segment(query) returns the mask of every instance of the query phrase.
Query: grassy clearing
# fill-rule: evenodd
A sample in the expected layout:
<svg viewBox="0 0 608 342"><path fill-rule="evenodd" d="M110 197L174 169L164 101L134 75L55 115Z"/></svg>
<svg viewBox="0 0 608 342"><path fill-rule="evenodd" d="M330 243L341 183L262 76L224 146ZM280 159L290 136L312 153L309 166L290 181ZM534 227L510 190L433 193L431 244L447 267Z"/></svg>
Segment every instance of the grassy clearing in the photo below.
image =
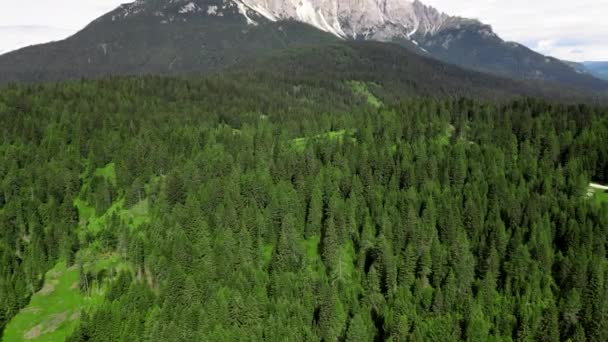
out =
<svg viewBox="0 0 608 342"><path fill-rule="evenodd" d="M590 188L589 189L588 191L589 197L593 197L593 200L597 205L602 206L602 204L607 203L608 203L608 192L602 190Z"/></svg>
<svg viewBox="0 0 608 342"><path fill-rule="evenodd" d="M597 189L594 195L594 199L597 204L601 206L602 204L607 203L608 203L608 192L602 192L598 190Z"/></svg>
<svg viewBox="0 0 608 342"><path fill-rule="evenodd" d="M99 216L95 215L95 209L80 199L78 199L73 203L79 212L80 222L81 227L92 233L98 233L105 228L114 215L118 216L124 222L132 229L139 227L142 224L149 221L149 204L148 199L145 199L136 204L130 209L125 209L125 200L121 199L113 203L112 205L103 215Z"/></svg>
<svg viewBox="0 0 608 342"><path fill-rule="evenodd" d="M100 280L100 283L92 281L88 291L83 292L80 288L80 274L78 266L67 267L64 261L57 263L54 268L47 272L43 288L32 297L28 306L21 310L6 326L2 341L63 341L71 334L78 323L81 312L93 310L103 302L108 282L112 280L120 270L129 270L129 266L119 255L111 253L101 254L95 249L94 244L78 252L77 259L86 273ZM149 200L145 199L126 210L124 197L116 201L103 215L96 215L95 208L87 203L82 196L91 183L91 179L85 179L83 174L83 185L79 196L74 201L74 206L78 209L80 219L79 230L81 235L87 232L98 233L106 227L112 217L116 215L133 230L149 220ZM114 162L103 167L96 169L92 176L103 177L115 185L117 180Z"/></svg>
<svg viewBox="0 0 608 342"><path fill-rule="evenodd" d="M336 279L350 284L355 273L354 266L354 261L356 254L352 241L349 241L347 244L342 246L339 251L339 256L337 268L334 273L335 280Z"/></svg>
<svg viewBox="0 0 608 342"><path fill-rule="evenodd" d="M104 178L109 181L112 185L116 186L117 182L117 178L116 174L115 163L110 163L105 166L106 167L96 169L94 173L94 176L96 176Z"/></svg>
<svg viewBox="0 0 608 342"><path fill-rule="evenodd" d="M307 262L310 264L313 264L320 260L319 249L320 242L320 238L319 236L315 236L313 237L305 240L304 242L304 246L306 253Z"/></svg>
<svg viewBox="0 0 608 342"><path fill-rule="evenodd" d="M587 197L591 199L591 197L596 204L597 202L597 205L601 206L605 203L608 203L608 190L606 190L606 186L600 184L594 183L590 183L588 188L587 189Z"/></svg>
<svg viewBox="0 0 608 342"><path fill-rule="evenodd" d="M450 144L450 140L454 134L455 132L455 128L453 125L449 125L446 129L444 133L439 136L436 141L441 145L443 146L447 146Z"/></svg>
<svg viewBox="0 0 608 342"><path fill-rule="evenodd" d="M134 205L129 209L121 209L118 214L123 220L128 223L131 228L137 228L144 223L149 222L149 200L146 198Z"/></svg>
<svg viewBox="0 0 608 342"><path fill-rule="evenodd" d="M271 244L267 244L262 247L262 257L263 263L266 267L271 264L270 263L272 259L273 249L274 251L274 246Z"/></svg>
<svg viewBox="0 0 608 342"><path fill-rule="evenodd" d="M121 198L113 203L111 207L102 215L96 215L95 208L82 199L84 191L90 184L90 180L85 180L83 184L80 195L74 201L74 205L77 209L79 213L80 223L80 227L93 233L97 233L103 230L113 216L116 215L131 228L136 228L149 220L149 202L147 197L127 210L124 198ZM104 167L96 169L93 174L95 176L103 177L110 181L112 184L116 184L116 178L115 163L110 163Z"/></svg>
<svg viewBox="0 0 608 342"><path fill-rule="evenodd" d="M303 240L302 244L300 245L305 254L305 258L304 265L306 274L310 277L311 281L320 279L325 276L326 270L325 265L321 259L320 250L321 239L320 236L313 236L313 237Z"/></svg>
<svg viewBox="0 0 608 342"><path fill-rule="evenodd" d="M339 131L332 131L327 133L321 134L311 137L305 137L293 139L291 142L294 148L299 151L304 151L309 141L317 141L326 139L334 141L341 143L343 142L345 138L350 138L352 142L357 142L353 132L344 129Z"/></svg>
<svg viewBox="0 0 608 342"><path fill-rule="evenodd" d="M370 85L379 86L375 84L358 81L351 81L347 83L351 88L356 95L362 96L367 99L367 103L373 107L378 108L384 104L370 91Z"/></svg>
<svg viewBox="0 0 608 342"><path fill-rule="evenodd" d="M448 125L444 132L435 137L432 141L432 142L441 146L449 146L451 140L454 135L455 131L455 127L452 125ZM394 144L390 146L390 151L393 155L394 154L398 152L398 144Z"/></svg>
<svg viewBox="0 0 608 342"><path fill-rule="evenodd" d="M89 295L84 295L79 288L79 272L77 267L66 267L65 262L60 262L46 274L44 286L38 293L34 294L28 306L23 309L10 321L5 330L3 340L8 341L64 341L77 325L81 313L97 306L103 301L104 288L94 288Z"/></svg>

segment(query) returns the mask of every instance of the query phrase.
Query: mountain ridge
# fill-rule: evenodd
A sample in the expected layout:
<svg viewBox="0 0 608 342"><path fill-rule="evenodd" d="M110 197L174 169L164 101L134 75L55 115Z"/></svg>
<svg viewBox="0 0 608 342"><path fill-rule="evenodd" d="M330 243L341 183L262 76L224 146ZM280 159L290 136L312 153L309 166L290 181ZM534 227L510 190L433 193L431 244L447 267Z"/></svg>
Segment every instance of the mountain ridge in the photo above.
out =
<svg viewBox="0 0 608 342"><path fill-rule="evenodd" d="M445 62L476 70L521 78L548 80L574 84L582 87L608 89L608 83L593 78L588 75L582 75L558 59L542 55L518 43L505 41L496 34L490 25L485 24L478 20L449 15L423 3L418 0L360 0L356 1L320 0L233 0L239 1L270 20L289 19L304 22L343 39L368 40L387 42L397 42L407 47Z"/></svg>
<svg viewBox="0 0 608 342"><path fill-rule="evenodd" d="M608 62L604 61L588 61L581 63L586 70L591 74L594 76L608 81Z"/></svg>
<svg viewBox="0 0 608 342"><path fill-rule="evenodd" d="M503 41L489 26L476 20L450 16L418 1L376 0L139 0L120 6L95 20L79 32L63 41L34 46L0 55L0 82L61 80L67 78L96 77L114 74L138 74L147 73L170 74L214 71L258 54L265 54L278 49L316 45L348 40L365 40L396 43L417 53L465 68L514 78L557 82L587 90L608 93L608 83L586 74L559 60L541 55L519 44Z"/></svg>

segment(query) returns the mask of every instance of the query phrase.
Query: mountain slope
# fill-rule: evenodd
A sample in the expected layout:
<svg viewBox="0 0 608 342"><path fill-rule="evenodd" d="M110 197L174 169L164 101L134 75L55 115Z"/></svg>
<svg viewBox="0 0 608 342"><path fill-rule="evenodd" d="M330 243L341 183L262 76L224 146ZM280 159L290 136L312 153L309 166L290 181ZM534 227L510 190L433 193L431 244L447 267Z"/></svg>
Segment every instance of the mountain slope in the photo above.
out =
<svg viewBox="0 0 608 342"><path fill-rule="evenodd" d="M149 0L124 5L96 20L72 37L60 42L30 47L0 56L0 82L17 81L42 81L71 79L83 77L97 77L113 74L172 74L210 71L235 63L250 56L278 49L332 42L339 40L333 36L302 23L294 22L272 22L231 2L219 0L200 0L185 4L178 2Z"/></svg>
<svg viewBox="0 0 608 342"><path fill-rule="evenodd" d="M433 56L443 61L482 71L500 74L518 78L554 81L583 88L604 90L608 89L608 83L587 74L582 74L567 64L556 58L544 56L518 43L504 41L494 34L489 26L481 26L473 24L466 27L456 28L443 31L434 36L421 39L421 45Z"/></svg>
<svg viewBox="0 0 608 342"><path fill-rule="evenodd" d="M308 23L322 30L344 39L387 41L398 42L417 51L434 57L446 62L477 70L505 75L518 78L556 81L590 89L608 89L608 84L588 75L581 74L560 60L544 56L516 43L506 42L496 35L491 27L476 20L450 16L417 0L359 0L355 1L301 0L242 0L242 2L271 20L291 19Z"/></svg>
<svg viewBox="0 0 608 342"><path fill-rule="evenodd" d="M317 86L330 84L336 81L348 82L355 80L377 85L374 92L385 99L397 100L412 95L422 96L465 97L489 100L501 100L517 97L542 97L562 101L595 101L597 98L579 89L547 81L517 80L465 69L414 53L396 44L364 41L347 41L322 46L284 50L268 56L263 56L237 65L229 70L235 72L232 77L241 77L242 72L252 74L257 77L261 74L279 80L286 80L294 84L309 82Z"/></svg>
<svg viewBox="0 0 608 342"><path fill-rule="evenodd" d="M587 71L596 77L606 80L608 80L608 62L584 62L582 64Z"/></svg>

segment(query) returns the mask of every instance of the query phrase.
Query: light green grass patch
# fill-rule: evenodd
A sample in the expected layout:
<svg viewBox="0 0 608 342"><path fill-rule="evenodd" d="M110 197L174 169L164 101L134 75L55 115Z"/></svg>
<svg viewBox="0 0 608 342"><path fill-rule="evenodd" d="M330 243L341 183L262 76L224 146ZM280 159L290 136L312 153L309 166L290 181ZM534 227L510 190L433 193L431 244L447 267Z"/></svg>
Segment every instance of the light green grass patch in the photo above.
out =
<svg viewBox="0 0 608 342"><path fill-rule="evenodd" d="M79 212L81 220L80 224L84 228L93 233L97 233L104 229L109 223L113 216L116 215L132 229L134 229L149 221L149 202L147 198L137 203L129 209L125 209L125 202L124 198L113 203L111 207L101 216L96 216L94 208L87 205L87 204L80 200L75 201L75 205Z"/></svg>
<svg viewBox="0 0 608 342"><path fill-rule="evenodd" d="M78 210L80 222L79 222L81 226L86 226L87 222L93 217L94 217L96 213L94 207L90 206L83 200L79 197L77 197L74 201L74 205L77 210Z"/></svg>
<svg viewBox="0 0 608 342"><path fill-rule="evenodd" d="M319 275L325 274L325 266L321 258L320 251L320 246L321 240L320 236L314 236L304 240L301 246L305 253L305 267L310 275L314 275L315 279L321 276Z"/></svg>
<svg viewBox="0 0 608 342"><path fill-rule="evenodd" d="M351 284L355 273L354 266L354 262L356 254L352 241L350 241L339 248L338 253L338 259L332 274L331 277L334 282L339 282L343 284Z"/></svg>
<svg viewBox="0 0 608 342"><path fill-rule="evenodd" d="M90 185L90 179L83 179L83 185L80 194L74 201L74 205L77 209L79 213L80 223L81 228L94 233L100 232L114 215L118 216L124 222L131 228L136 228L149 220L149 202L147 198L141 201L130 208L126 210L125 199L121 198L113 203L109 209L102 215L97 215L94 207L90 205L84 200L82 195ZM115 185L116 183L116 172L114 163L108 163L105 167L96 169L93 174L94 176L103 177ZM151 182L157 182L162 178L156 177ZM151 186L149 183L145 186Z"/></svg>
<svg viewBox="0 0 608 342"><path fill-rule="evenodd" d="M368 83L360 81L350 81L346 83L351 87L351 88L356 95L362 96L367 99L367 103L373 107L378 108L384 104L369 90L370 85L379 86L372 83Z"/></svg>
<svg viewBox="0 0 608 342"><path fill-rule="evenodd" d="M262 246L262 257L263 263L266 267L271 264L269 263L271 262L274 248L275 247L271 244L264 244L266 245Z"/></svg>
<svg viewBox="0 0 608 342"><path fill-rule="evenodd" d="M450 140L454 134L455 132L455 128L453 125L449 125L445 130L443 134L439 135L438 139L437 137L437 142L442 146L447 146L450 144Z"/></svg>
<svg viewBox="0 0 608 342"><path fill-rule="evenodd" d="M23 309L10 321L5 330L3 340L8 341L64 341L72 333L78 322L81 312L99 305L103 299L103 291L99 289L91 291L91 296L85 296L79 289L79 272L76 266L67 268L65 262L60 262L46 274L44 286L38 293L34 294L28 306Z"/></svg>
<svg viewBox="0 0 608 342"><path fill-rule="evenodd" d="M137 228L144 223L149 222L149 199L145 198L131 207L130 209L124 209L124 206L119 210L118 214L124 221L128 223L131 228Z"/></svg>
<svg viewBox="0 0 608 342"><path fill-rule="evenodd" d="M350 138L352 142L356 142L356 138L354 136L354 132L344 129L337 131L333 131L317 135L310 137L303 137L294 139L290 142L294 148L300 152L305 150L307 145L309 141L317 141L327 139L341 143L343 142L346 137Z"/></svg>
<svg viewBox="0 0 608 342"><path fill-rule="evenodd" d="M102 304L109 281L121 270L130 271L129 265L117 254L99 254L90 249L78 251L77 259L87 273L95 275L105 271L106 277L100 284L91 281L89 290L85 292L80 290L80 274L78 265L67 267L65 262L59 262L50 270L46 273L44 285L41 290L32 296L30 303L17 314L9 323L4 332L3 341L64 341L73 331L77 325L81 314L95 309Z"/></svg>
<svg viewBox="0 0 608 342"><path fill-rule="evenodd" d="M608 192L596 190L594 197L596 203L601 206L602 204L607 203L608 203Z"/></svg>
<svg viewBox="0 0 608 342"><path fill-rule="evenodd" d="M320 257L319 253L320 237L318 236L314 236L314 237L304 240L304 246L306 253L306 257L308 265L309 264L314 264L317 262L321 260Z"/></svg>
<svg viewBox="0 0 608 342"><path fill-rule="evenodd" d="M111 253L101 254L93 247L79 251L77 259L87 273L97 275L104 273L105 277L101 284L91 284L89 290L85 293L80 290L80 275L78 266L67 267L65 262L60 262L46 274L43 288L31 297L30 303L17 314L6 326L2 341L64 341L73 331L78 323L80 315L83 311L93 310L103 302L108 281L121 270L130 270L129 266L119 255ZM105 228L114 215L118 217L133 229L149 220L149 199L145 199L126 210L124 197L116 201L103 215L97 215L95 209L84 200L83 195L90 185L91 181L86 175L91 173L84 172L82 177L83 183L80 194L74 201L74 206L78 209L80 219L79 228L79 233L83 234L87 231L97 233ZM104 167L94 170L93 176L102 177L116 185L115 163L110 163Z"/></svg>
<svg viewBox="0 0 608 342"><path fill-rule="evenodd" d="M593 200L598 206L602 206L604 203L608 203L608 190L605 190L605 186L598 184L594 183L590 183L588 188L587 189L587 196L589 199L593 199Z"/></svg>
<svg viewBox="0 0 608 342"><path fill-rule="evenodd" d="M94 173L94 176L96 176L104 178L108 181L113 185L116 186L117 182L117 178L116 174L115 163L110 163L105 166L106 167L96 169Z"/></svg>

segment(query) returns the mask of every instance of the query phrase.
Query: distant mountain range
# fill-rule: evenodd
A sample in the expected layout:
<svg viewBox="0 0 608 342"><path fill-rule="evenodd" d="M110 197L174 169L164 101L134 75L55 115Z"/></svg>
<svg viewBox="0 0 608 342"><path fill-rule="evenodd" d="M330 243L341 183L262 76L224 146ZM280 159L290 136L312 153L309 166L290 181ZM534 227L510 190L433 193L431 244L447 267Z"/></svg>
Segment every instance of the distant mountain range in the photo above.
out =
<svg viewBox="0 0 608 342"><path fill-rule="evenodd" d="M608 62L577 62L563 61L567 64L574 69L580 74L584 74L592 76L596 78L604 80L608 80Z"/></svg>
<svg viewBox="0 0 608 342"><path fill-rule="evenodd" d="M0 56L0 82L19 81L49 81L120 74L178 74L207 73L245 62L249 59L287 49L345 43L349 41L375 41L397 44L417 54L466 68L519 79L551 81L590 91L608 92L608 83L599 79L571 64L539 54L517 43L505 42L494 33L491 27L478 21L447 15L418 1L397 0L139 0L122 6L96 20L75 35L63 41L29 47Z"/></svg>
<svg viewBox="0 0 608 342"><path fill-rule="evenodd" d="M586 70L594 76L605 80L608 80L608 62L585 62L581 64L586 68Z"/></svg>

